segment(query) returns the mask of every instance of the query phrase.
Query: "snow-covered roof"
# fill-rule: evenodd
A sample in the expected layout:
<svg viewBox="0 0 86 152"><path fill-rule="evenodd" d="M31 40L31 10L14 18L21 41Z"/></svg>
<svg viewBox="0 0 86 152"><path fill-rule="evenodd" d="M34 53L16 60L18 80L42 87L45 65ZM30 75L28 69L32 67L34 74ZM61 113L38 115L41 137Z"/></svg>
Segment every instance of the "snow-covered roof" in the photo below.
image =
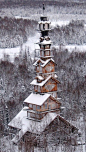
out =
<svg viewBox="0 0 86 152"><path fill-rule="evenodd" d="M41 76L37 76L36 78L38 78L39 80L43 80L45 79Z"/></svg>
<svg viewBox="0 0 86 152"><path fill-rule="evenodd" d="M60 83L60 82L50 75L50 77L49 75L46 79L39 83L38 81L37 83L37 79L35 79L30 83L31 85L44 86L48 80L52 78L53 79L58 83Z"/></svg>
<svg viewBox="0 0 86 152"><path fill-rule="evenodd" d="M13 139L12 141L15 143L17 143L23 136L27 131L32 133L39 134L44 131L47 126L57 117L57 113L50 112L40 121L36 121L29 119L27 119L27 113L26 111L22 109L12 120L8 125L11 127L13 127L19 129L20 129L20 130Z"/></svg>
<svg viewBox="0 0 86 152"><path fill-rule="evenodd" d="M25 103L29 103L41 106L50 96L51 95L47 93L45 94L41 94L31 93L24 101Z"/></svg>
<svg viewBox="0 0 86 152"><path fill-rule="evenodd" d="M47 65L47 62L48 64L51 60L54 64L56 62L51 58L52 59L47 59L44 63L44 64L40 66L45 67L43 66Z"/></svg>
<svg viewBox="0 0 86 152"><path fill-rule="evenodd" d="M51 77L50 75L48 78L39 83L38 81L37 83L37 79L35 79L29 84L34 85L43 86Z"/></svg>
<svg viewBox="0 0 86 152"><path fill-rule="evenodd" d="M64 122L68 124L76 129L77 129L77 128L67 121L62 117L58 114L53 112L46 113L48 114L40 121L35 121L31 119L28 119L27 117L27 113L26 111L22 109L12 120L8 125L11 127L13 127L21 130L15 135L15 137L11 140L15 143L19 143L18 142L23 136L26 132L30 132L33 133L38 134L42 133L51 122L54 121L55 118L59 117L59 119L60 119Z"/></svg>
<svg viewBox="0 0 86 152"><path fill-rule="evenodd" d="M40 61L42 63L41 67L43 67L48 63L51 61L54 63L56 62L51 58L49 59L48 59L45 61L44 61L40 59L39 59L32 65L37 66L37 63Z"/></svg>
<svg viewBox="0 0 86 152"><path fill-rule="evenodd" d="M45 23L50 24L52 23L49 21L39 21L38 24L47 24Z"/></svg>
<svg viewBox="0 0 86 152"><path fill-rule="evenodd" d="M53 42L50 40L46 41L48 40L44 40L38 44L44 45L51 44Z"/></svg>
<svg viewBox="0 0 86 152"><path fill-rule="evenodd" d="M39 58L38 57L37 61L32 65L37 66L37 64L39 61L44 64L46 62L44 61Z"/></svg>

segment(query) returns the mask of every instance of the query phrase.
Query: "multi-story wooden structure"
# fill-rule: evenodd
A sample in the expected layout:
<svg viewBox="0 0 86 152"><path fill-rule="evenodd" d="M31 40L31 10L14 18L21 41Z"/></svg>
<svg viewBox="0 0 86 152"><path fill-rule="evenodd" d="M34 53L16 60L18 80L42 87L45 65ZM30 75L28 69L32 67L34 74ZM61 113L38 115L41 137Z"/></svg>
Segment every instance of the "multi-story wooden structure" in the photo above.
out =
<svg viewBox="0 0 86 152"><path fill-rule="evenodd" d="M34 86L34 90L33 93L23 102L27 103L28 109L27 113L27 117L31 119L31 118L41 120L49 111L55 112L59 114L60 110L60 105L61 105L57 98L57 87L58 83L61 83L57 80L57 76L55 72L55 62L52 57L53 57L53 53L51 49L51 43L52 43L49 36L48 37L48 33L50 29L50 23L47 19L47 17L43 17L45 16L41 17L41 21L39 23L39 29L41 33L40 42L38 43L40 48L40 56L36 62L34 64L36 72L36 76L34 80L30 84Z"/></svg>
<svg viewBox="0 0 86 152"><path fill-rule="evenodd" d="M10 128L14 130L17 130L17 134L16 135L13 139L12 141L15 143L17 143L23 138L27 137L27 142L28 140L28 138L27 133L40 134L50 125L48 124L52 124L54 120L58 118L64 125L63 126L67 125L67 130L69 126L69 134L75 130L76 130L76 127L75 127L60 116L60 111L61 103L59 102L57 92L59 82L60 83L57 77L55 70L55 62L53 58L53 53L51 49L51 45L52 43L48 34L50 30L50 23L44 15L43 17L42 15L41 20L39 23L39 30L41 34L39 43L38 44L40 48L40 55L36 62L33 65L35 66L36 76L34 80L30 84L34 86L34 90L33 91L24 101L25 106L19 113L9 124ZM55 132L57 130L56 128Z"/></svg>

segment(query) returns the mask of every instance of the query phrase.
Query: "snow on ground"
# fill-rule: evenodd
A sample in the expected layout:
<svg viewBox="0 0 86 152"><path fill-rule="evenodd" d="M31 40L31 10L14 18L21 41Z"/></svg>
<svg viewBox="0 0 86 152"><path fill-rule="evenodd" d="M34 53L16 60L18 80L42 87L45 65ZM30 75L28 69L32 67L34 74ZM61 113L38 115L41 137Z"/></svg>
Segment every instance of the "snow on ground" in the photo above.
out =
<svg viewBox="0 0 86 152"><path fill-rule="evenodd" d="M10 136L3 136L3 138L0 138L0 152L19 152L18 149L18 148L15 144L14 146L10 138L8 137Z"/></svg>
<svg viewBox="0 0 86 152"><path fill-rule="evenodd" d="M39 40L40 35L38 32L28 38L27 42L23 44L22 49L23 50L24 50L29 47L29 51L32 58L34 57L34 51L35 49L39 49L39 46L36 44ZM15 57L15 56L19 56L19 53L21 49L19 45L18 47L12 48L3 48L5 49L0 48L0 59L3 59L4 58L4 54L8 54L10 57L11 62L13 62ZM51 19L50 18L51 22L51 28L53 28L57 26L57 25L61 26L65 26L65 25L69 24L70 21L68 17L68 20L64 20L58 19L60 17L58 16L57 20L55 16L52 18L50 15ZM75 51L79 52L79 51L81 52L86 51L86 47L85 43L84 45L77 45L73 44L75 45L66 45L64 46L66 50L67 48L69 52ZM26 19L24 18L28 19L29 17L14 16L16 17L14 18L22 18ZM53 46L57 48L60 46ZM85 26L86 28L86 23ZM34 18L35 20L35 17Z"/></svg>
<svg viewBox="0 0 86 152"><path fill-rule="evenodd" d="M68 49L69 52L75 51L76 52L86 52L86 45L85 44L83 45L77 45L73 44L75 45L66 45L62 46L63 48ZM53 46L58 49L60 47L58 46Z"/></svg>
<svg viewBox="0 0 86 152"><path fill-rule="evenodd" d="M29 46L29 51L32 58L34 57L34 53L35 49L39 49L39 46L35 43L39 41L39 34L34 35L36 36L32 36L28 38L27 42L23 44L22 48L23 48L24 51L26 47L27 49ZM9 55L11 62L13 62L15 57L18 56L19 56L19 55L21 48L19 47L15 47L17 48L12 48L0 49L0 59L3 59L4 58L4 54L5 54ZM69 52L75 51L76 52L86 52L86 45L64 45L63 48L68 49ZM59 46L54 46L55 48L59 48Z"/></svg>
<svg viewBox="0 0 86 152"><path fill-rule="evenodd" d="M27 41L27 42L23 44L22 49L23 50L25 50L28 46L29 48L29 50L32 57L34 56L34 51L35 49L39 49L39 46L36 44L35 43L39 41L39 36L40 38L39 33L37 33L33 36L30 36ZM18 56L19 56L20 51L21 49L19 45L18 47L12 48L3 48L5 49L0 48L0 59L3 59L4 58L4 54L10 55L9 56L11 61L13 62L15 57Z"/></svg>
<svg viewBox="0 0 86 152"><path fill-rule="evenodd" d="M53 28L57 26L65 26L69 24L71 22L69 21L63 21L60 20L56 21L52 21L51 23L51 27L53 27Z"/></svg>

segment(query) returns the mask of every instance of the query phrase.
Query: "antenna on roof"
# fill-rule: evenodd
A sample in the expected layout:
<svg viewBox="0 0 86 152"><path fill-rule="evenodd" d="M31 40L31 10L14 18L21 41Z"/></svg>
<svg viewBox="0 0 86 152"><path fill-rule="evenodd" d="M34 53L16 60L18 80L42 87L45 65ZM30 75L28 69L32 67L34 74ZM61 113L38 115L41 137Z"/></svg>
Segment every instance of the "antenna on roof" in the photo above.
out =
<svg viewBox="0 0 86 152"><path fill-rule="evenodd" d="M45 6L43 2L43 13L44 15Z"/></svg>

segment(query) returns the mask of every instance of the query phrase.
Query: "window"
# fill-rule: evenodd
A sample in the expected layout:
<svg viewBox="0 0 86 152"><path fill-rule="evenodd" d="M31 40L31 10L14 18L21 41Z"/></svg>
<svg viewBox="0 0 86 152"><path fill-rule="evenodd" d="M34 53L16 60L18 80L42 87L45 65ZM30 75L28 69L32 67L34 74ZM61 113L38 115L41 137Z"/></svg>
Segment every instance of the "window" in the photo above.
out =
<svg viewBox="0 0 86 152"><path fill-rule="evenodd" d="M40 92L40 86L38 86L38 92Z"/></svg>
<svg viewBox="0 0 86 152"><path fill-rule="evenodd" d="M51 110L51 106L49 104L49 110Z"/></svg>
<svg viewBox="0 0 86 152"><path fill-rule="evenodd" d="M43 109L44 106L42 104L41 108Z"/></svg>
<svg viewBox="0 0 86 152"><path fill-rule="evenodd" d="M40 72L42 72L42 67L40 67Z"/></svg>
<svg viewBox="0 0 86 152"><path fill-rule="evenodd" d="M39 28L42 30L43 30L43 23L42 25L41 23Z"/></svg>
<svg viewBox="0 0 86 152"><path fill-rule="evenodd" d="M47 103L45 103L45 109L47 109Z"/></svg>
<svg viewBox="0 0 86 152"><path fill-rule="evenodd" d="M56 104L54 102L52 105L53 110L54 109L56 108Z"/></svg>
<svg viewBox="0 0 86 152"><path fill-rule="evenodd" d="M37 88L39 87L35 86L35 90L37 90Z"/></svg>
<svg viewBox="0 0 86 152"><path fill-rule="evenodd" d="M35 114L33 113L30 114L31 117L35 117Z"/></svg>
<svg viewBox="0 0 86 152"><path fill-rule="evenodd" d="M49 51L46 51L46 55L49 56Z"/></svg>
<svg viewBox="0 0 86 152"><path fill-rule="evenodd" d="M42 51L42 56L44 56L44 51Z"/></svg>
<svg viewBox="0 0 86 152"><path fill-rule="evenodd" d="M36 105L33 105L33 110L36 110Z"/></svg>
<svg viewBox="0 0 86 152"><path fill-rule="evenodd" d="M45 29L48 29L48 24L46 22L45 27Z"/></svg>
<svg viewBox="0 0 86 152"><path fill-rule="evenodd" d="M32 104L29 104L29 107L32 108Z"/></svg>
<svg viewBox="0 0 86 152"><path fill-rule="evenodd" d="M45 49L49 49L49 45L47 45L46 44Z"/></svg>
<svg viewBox="0 0 86 152"><path fill-rule="evenodd" d="M40 106L37 106L38 111L40 108Z"/></svg>
<svg viewBox="0 0 86 152"><path fill-rule="evenodd" d="M41 49L44 49L44 46L42 45L40 45Z"/></svg>

